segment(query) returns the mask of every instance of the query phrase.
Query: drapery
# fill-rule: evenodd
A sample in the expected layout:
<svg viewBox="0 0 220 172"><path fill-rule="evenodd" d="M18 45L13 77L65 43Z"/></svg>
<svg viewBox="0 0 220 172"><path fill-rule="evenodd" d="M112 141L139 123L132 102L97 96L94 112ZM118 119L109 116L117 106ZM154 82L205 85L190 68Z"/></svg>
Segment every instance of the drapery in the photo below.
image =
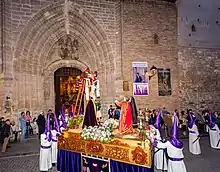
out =
<svg viewBox="0 0 220 172"><path fill-rule="evenodd" d="M154 172L153 168L148 168L140 166L129 164L116 161L111 160L110 162L110 166L111 172Z"/></svg>
<svg viewBox="0 0 220 172"><path fill-rule="evenodd" d="M57 170L61 172L81 172L81 155L80 153L76 153L64 150L62 150L58 149L57 167Z"/></svg>
<svg viewBox="0 0 220 172"><path fill-rule="evenodd" d="M95 159L91 157L88 157L82 156L83 166L83 172L88 170L88 168L90 172L109 172L109 161L105 161L101 159Z"/></svg>
<svg viewBox="0 0 220 172"><path fill-rule="evenodd" d="M81 166L83 163L83 166L89 168L91 172L98 172L101 168L103 172L109 172L108 169L109 169L107 164L106 162L92 159L86 158L85 162L81 163L81 155L80 153L76 153L64 150L62 150L58 149L57 169L58 171L63 172L81 172ZM140 166L124 163L112 160L110 160L110 172L154 172L153 168L148 168ZM108 168L103 168L103 167L107 167Z"/></svg>

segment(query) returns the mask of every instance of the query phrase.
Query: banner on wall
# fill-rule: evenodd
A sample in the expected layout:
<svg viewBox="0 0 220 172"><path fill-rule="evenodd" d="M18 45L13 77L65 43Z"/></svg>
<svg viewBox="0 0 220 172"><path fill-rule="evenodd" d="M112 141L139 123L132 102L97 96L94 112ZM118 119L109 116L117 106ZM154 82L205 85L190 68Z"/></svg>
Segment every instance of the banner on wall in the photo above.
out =
<svg viewBox="0 0 220 172"><path fill-rule="evenodd" d="M146 62L132 62L133 84L133 95L136 96L148 96L149 94L149 87L147 71L148 71L148 63Z"/></svg>
<svg viewBox="0 0 220 172"><path fill-rule="evenodd" d="M171 85L171 74L170 69L158 69L158 90L159 96L170 96L172 94Z"/></svg>

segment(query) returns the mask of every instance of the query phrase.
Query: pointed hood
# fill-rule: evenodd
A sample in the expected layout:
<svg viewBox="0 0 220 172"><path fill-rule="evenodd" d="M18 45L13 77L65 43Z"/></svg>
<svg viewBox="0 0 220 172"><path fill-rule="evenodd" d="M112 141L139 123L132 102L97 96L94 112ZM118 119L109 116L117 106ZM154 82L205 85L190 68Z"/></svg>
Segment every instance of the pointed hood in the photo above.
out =
<svg viewBox="0 0 220 172"><path fill-rule="evenodd" d="M161 111L158 111L157 118L156 116L156 121L154 125L155 128L159 130L160 130L161 118Z"/></svg>
<svg viewBox="0 0 220 172"><path fill-rule="evenodd" d="M174 147L182 149L180 148L183 148L183 143L182 142L178 140L178 122L176 114L174 114L174 119L173 123L172 134L170 142Z"/></svg>
<svg viewBox="0 0 220 172"><path fill-rule="evenodd" d="M83 115L83 110L81 105L80 110L80 115Z"/></svg>
<svg viewBox="0 0 220 172"><path fill-rule="evenodd" d="M59 133L61 133L58 121L56 114L54 114L54 118L55 126L55 130Z"/></svg>
<svg viewBox="0 0 220 172"><path fill-rule="evenodd" d="M209 122L209 127L212 128L215 126L215 120L214 120L212 112L210 112L209 115L210 119Z"/></svg>
<svg viewBox="0 0 220 172"><path fill-rule="evenodd" d="M65 118L65 114L61 112L60 113L62 124L60 127L66 128L67 126L67 124Z"/></svg>
<svg viewBox="0 0 220 172"><path fill-rule="evenodd" d="M188 114L189 118L188 125L189 128L193 128L192 127L195 123L195 119L190 111Z"/></svg>
<svg viewBox="0 0 220 172"><path fill-rule="evenodd" d="M69 109L68 116L68 118L72 118L73 116L73 105L71 105Z"/></svg>
<svg viewBox="0 0 220 172"><path fill-rule="evenodd" d="M61 110L62 114L65 114L65 105L63 103L62 106Z"/></svg>
<svg viewBox="0 0 220 172"><path fill-rule="evenodd" d="M46 136L46 139L49 141L51 141L52 138L50 128L50 113L48 113L47 116L46 124L45 129L43 134L47 135Z"/></svg>

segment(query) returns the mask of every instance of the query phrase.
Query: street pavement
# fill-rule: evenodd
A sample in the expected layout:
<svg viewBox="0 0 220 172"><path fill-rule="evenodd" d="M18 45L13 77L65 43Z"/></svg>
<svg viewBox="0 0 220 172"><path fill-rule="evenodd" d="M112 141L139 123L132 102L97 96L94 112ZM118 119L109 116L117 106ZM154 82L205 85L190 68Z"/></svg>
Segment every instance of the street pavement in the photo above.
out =
<svg viewBox="0 0 220 172"><path fill-rule="evenodd" d="M35 137L28 139L23 147L18 143L12 143L10 149L8 149L8 152L4 154L0 153L0 172L39 172L39 166L38 162L39 158L39 142ZM193 155L189 153L188 148L188 140L186 139L183 140L184 144L184 151L185 159L184 159L187 169L188 172L220 172L220 150L215 150L210 148L209 143L209 138L207 137L202 137L200 141L201 148L202 150L202 154L200 155ZM49 171L51 172L55 172L57 170L53 169Z"/></svg>

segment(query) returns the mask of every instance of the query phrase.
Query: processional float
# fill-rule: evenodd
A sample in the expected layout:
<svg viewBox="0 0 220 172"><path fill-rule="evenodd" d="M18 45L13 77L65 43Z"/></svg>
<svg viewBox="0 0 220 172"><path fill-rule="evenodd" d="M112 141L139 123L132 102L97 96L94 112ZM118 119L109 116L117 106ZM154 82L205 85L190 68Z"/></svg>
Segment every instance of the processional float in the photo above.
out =
<svg viewBox="0 0 220 172"><path fill-rule="evenodd" d="M148 172L152 172L152 156L151 152L152 148L150 140L146 140L144 147L140 146L141 140L131 140L114 136L114 131L116 131L118 127L118 122L113 119L105 121L103 125L98 124L95 113L97 112L95 102L100 95L99 81L97 79L97 72L92 72L87 68L81 75L76 85L78 92L77 98L73 110L73 117L69 121L68 127L63 131L63 135L58 138L58 154L57 171L63 171L71 166L71 171L99 171L108 172L113 171L116 166L113 164L121 163L120 167L131 169L137 169L134 171L143 171L143 167ZM86 108L84 110L84 114L81 116L82 102L85 99ZM74 162L73 166L70 164L64 164L67 162ZM68 157L68 161L62 161Z"/></svg>

